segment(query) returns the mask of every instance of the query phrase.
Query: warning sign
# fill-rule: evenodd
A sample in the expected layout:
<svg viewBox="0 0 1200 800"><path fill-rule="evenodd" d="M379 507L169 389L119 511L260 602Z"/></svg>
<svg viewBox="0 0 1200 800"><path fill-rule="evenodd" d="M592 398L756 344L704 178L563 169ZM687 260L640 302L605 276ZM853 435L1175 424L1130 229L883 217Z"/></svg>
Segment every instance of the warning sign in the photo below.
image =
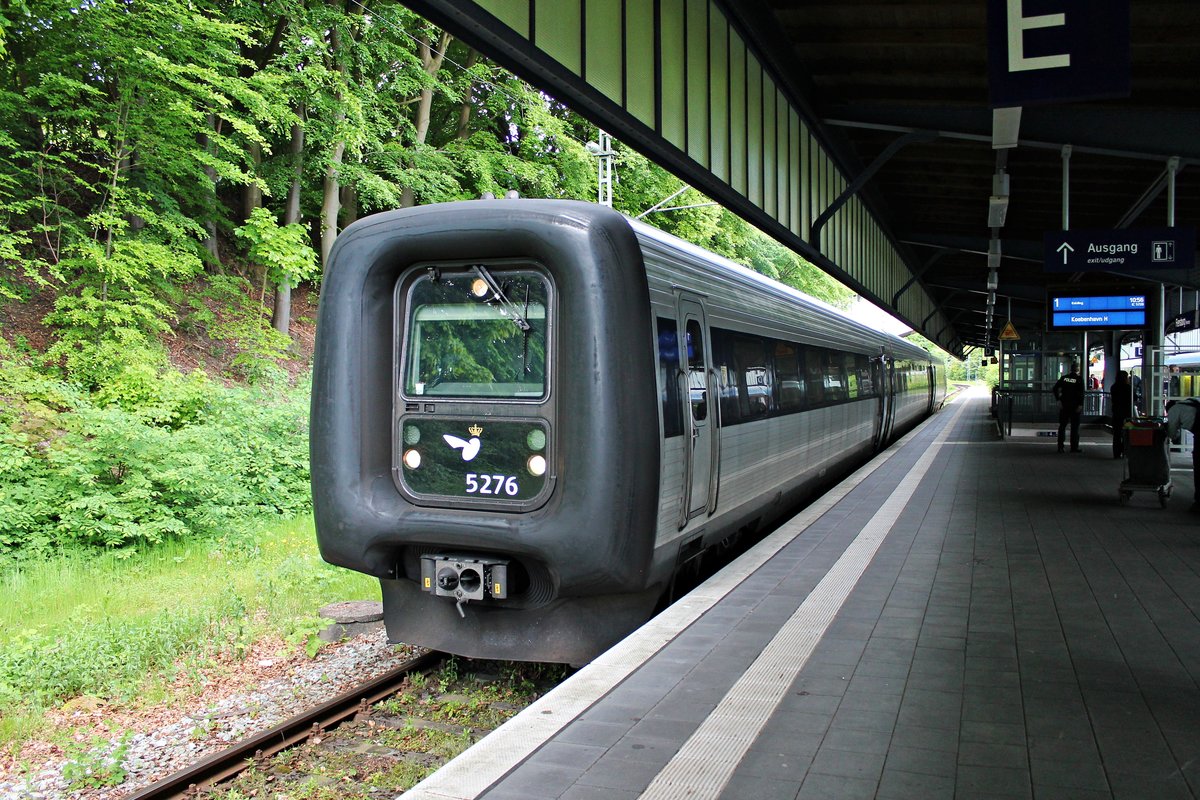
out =
<svg viewBox="0 0 1200 800"><path fill-rule="evenodd" d="M1000 341L1012 341L1019 340L1020 336L1011 321L1007 321L999 336Z"/></svg>

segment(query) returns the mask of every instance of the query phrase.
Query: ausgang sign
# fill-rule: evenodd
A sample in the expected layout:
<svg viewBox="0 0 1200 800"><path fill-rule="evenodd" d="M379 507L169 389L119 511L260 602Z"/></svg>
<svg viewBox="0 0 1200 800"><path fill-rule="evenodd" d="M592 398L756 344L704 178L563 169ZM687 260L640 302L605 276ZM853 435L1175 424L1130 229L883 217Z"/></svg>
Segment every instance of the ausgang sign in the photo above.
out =
<svg viewBox="0 0 1200 800"><path fill-rule="evenodd" d="M992 107L1008 107L1096 98L1129 96L1130 90L1130 0L988 0L988 43L990 103Z"/></svg>
<svg viewBox="0 0 1200 800"><path fill-rule="evenodd" d="M1178 226L1167 228L1146 228L1111 230L1078 230L1049 232L1044 235L1044 269L1049 272L1124 271L1191 269L1195 263L1196 232L1193 226Z"/></svg>

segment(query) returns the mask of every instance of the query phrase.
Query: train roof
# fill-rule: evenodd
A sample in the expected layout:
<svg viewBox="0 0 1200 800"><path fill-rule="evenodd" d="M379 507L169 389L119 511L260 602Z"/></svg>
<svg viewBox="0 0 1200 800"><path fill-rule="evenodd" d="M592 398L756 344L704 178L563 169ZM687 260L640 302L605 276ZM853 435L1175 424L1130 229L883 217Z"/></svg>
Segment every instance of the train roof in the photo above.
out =
<svg viewBox="0 0 1200 800"><path fill-rule="evenodd" d="M738 276L744 282L753 284L772 293L804 304L834 318L861 336L874 339L912 357L931 357L927 350L900 337L865 325L849 316L842 310L820 299L771 278L743 265L633 218L625 217L637 236L652 240L661 245L680 252L712 268Z"/></svg>

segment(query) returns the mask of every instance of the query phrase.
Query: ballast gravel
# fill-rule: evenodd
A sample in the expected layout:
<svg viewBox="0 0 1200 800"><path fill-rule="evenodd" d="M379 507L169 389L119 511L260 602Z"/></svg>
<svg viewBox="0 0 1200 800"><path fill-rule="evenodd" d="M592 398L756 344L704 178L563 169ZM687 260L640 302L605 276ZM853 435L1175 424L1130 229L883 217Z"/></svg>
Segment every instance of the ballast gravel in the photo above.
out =
<svg viewBox="0 0 1200 800"><path fill-rule="evenodd" d="M50 716L55 728L70 734L66 745L48 741L30 741L17 753L0 753L0 800L118 800L241 739L270 728L355 686L398 666L421 651L407 645L390 645L382 628L325 647L310 661L302 651L287 654L282 642L260 642L245 659L227 663L198 677L201 692L175 709L167 705L134 709L114 707L96 699L80 698ZM126 777L116 786L91 788L87 771L108 768L123 739L125 743L121 764Z"/></svg>

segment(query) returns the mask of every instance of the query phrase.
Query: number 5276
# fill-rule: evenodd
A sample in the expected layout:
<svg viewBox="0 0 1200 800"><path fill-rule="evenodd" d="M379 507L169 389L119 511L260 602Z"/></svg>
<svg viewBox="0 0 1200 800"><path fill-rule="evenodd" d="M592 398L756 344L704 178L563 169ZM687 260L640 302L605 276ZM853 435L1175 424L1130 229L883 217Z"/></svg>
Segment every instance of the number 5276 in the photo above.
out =
<svg viewBox="0 0 1200 800"><path fill-rule="evenodd" d="M467 473L465 477L466 493L471 494L516 496L519 491L517 477L504 475Z"/></svg>

